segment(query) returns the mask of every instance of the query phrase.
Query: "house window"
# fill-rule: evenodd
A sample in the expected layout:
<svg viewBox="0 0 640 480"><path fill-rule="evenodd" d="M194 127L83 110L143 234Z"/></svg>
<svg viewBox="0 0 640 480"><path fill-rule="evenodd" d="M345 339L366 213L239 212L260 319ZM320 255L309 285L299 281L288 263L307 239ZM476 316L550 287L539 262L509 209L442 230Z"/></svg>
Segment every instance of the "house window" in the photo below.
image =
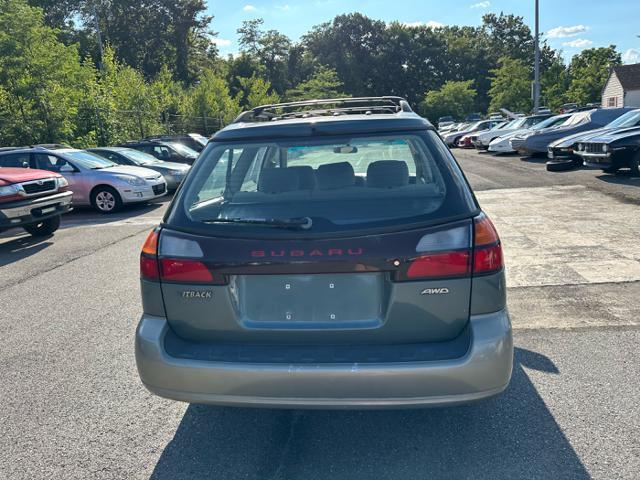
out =
<svg viewBox="0 0 640 480"><path fill-rule="evenodd" d="M608 99L607 106L610 107L617 107L617 97L609 97Z"/></svg>

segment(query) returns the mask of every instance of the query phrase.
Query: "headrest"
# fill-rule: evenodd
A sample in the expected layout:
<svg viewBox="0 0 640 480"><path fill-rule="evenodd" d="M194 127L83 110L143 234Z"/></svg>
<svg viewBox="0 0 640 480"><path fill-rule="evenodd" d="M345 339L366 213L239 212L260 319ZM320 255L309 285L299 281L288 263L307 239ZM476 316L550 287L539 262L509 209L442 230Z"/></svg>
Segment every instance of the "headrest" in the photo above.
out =
<svg viewBox="0 0 640 480"><path fill-rule="evenodd" d="M297 172L289 168L267 168L262 171L258 183L258 191L266 193L281 193L296 190L299 188L299 176Z"/></svg>
<svg viewBox="0 0 640 480"><path fill-rule="evenodd" d="M408 185L409 181L409 173L407 164L403 161L389 160L372 162L369 166L367 170L367 187L382 188L393 188Z"/></svg>
<svg viewBox="0 0 640 480"><path fill-rule="evenodd" d="M333 189L351 186L355 186L355 176L353 166L348 162L342 162L338 163L320 165L317 170L317 177L318 187L321 189Z"/></svg>
<svg viewBox="0 0 640 480"><path fill-rule="evenodd" d="M294 166L287 168L296 172L298 176L299 182L298 188L304 190L311 189L315 189L317 185L316 175L314 169L310 166Z"/></svg>

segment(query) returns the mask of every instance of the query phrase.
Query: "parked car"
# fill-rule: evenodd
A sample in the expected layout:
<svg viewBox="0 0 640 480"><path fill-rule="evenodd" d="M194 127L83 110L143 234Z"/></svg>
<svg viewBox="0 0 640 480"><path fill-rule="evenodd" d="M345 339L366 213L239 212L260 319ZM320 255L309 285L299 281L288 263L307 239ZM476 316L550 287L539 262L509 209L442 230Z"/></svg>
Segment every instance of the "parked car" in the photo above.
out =
<svg viewBox="0 0 640 480"><path fill-rule="evenodd" d="M482 116L480 112L476 112L474 113L468 114L465 118L465 122L468 123L473 123L482 120Z"/></svg>
<svg viewBox="0 0 640 480"><path fill-rule="evenodd" d="M499 112L491 112L489 115L489 120L503 120L504 118L503 114Z"/></svg>
<svg viewBox="0 0 640 480"><path fill-rule="evenodd" d="M176 195L160 227L151 232L142 249L140 264L143 313L136 334L136 362L142 383L154 394L181 401L241 406L345 408L392 407L456 404L493 396L505 389L511 377L513 354L511 328L505 302L505 284L501 245L495 229L478 205L464 176L431 124L411 111L404 99L384 97L343 99L339 107L323 108L323 101L314 101L315 111L304 111L310 102L286 104L290 116L280 116L281 106L263 106L242 114L236 122L217 132ZM369 115L354 107L366 105Z"/></svg>
<svg viewBox="0 0 640 480"><path fill-rule="evenodd" d="M162 161L153 156L137 150L123 147L99 147L86 150L121 165L127 165L138 166L153 170L163 175L167 185L167 190L176 190L184 179L190 169L190 166L182 163L168 162Z"/></svg>
<svg viewBox="0 0 640 480"><path fill-rule="evenodd" d="M566 170L583 165L582 157L578 156L575 152L576 147L579 142L589 142L592 137L596 137L614 131L623 130L640 126L640 109L629 111L601 128L578 133L561 138L551 143L548 148L548 157L550 160L547 164L547 169L553 171Z"/></svg>
<svg viewBox="0 0 640 480"><path fill-rule="evenodd" d="M574 113L571 118L560 127L544 130L527 136L523 144L518 148L518 152L522 155L528 155L547 154L547 150L549 145L556 140L574 134L591 130L602 127L630 110L629 108L608 108L606 109L595 109Z"/></svg>
<svg viewBox="0 0 640 480"><path fill-rule="evenodd" d="M151 155L163 161L192 165L198 156L198 153L190 148L180 143L174 142L168 142L157 140L143 140L139 141L131 141L118 146L135 149Z"/></svg>
<svg viewBox="0 0 640 480"><path fill-rule="evenodd" d="M191 134L177 135L159 135L146 137L142 140L152 141L173 142L179 143L188 147L198 153L202 151L208 142L208 139L202 135L195 133L189 133Z"/></svg>
<svg viewBox="0 0 640 480"><path fill-rule="evenodd" d="M521 130L530 128L540 122L548 118L551 115L543 114L517 118L512 120L499 129L492 129L486 132L480 133L474 144L475 147L480 150L487 150L491 141L498 137Z"/></svg>
<svg viewBox="0 0 640 480"><path fill-rule="evenodd" d="M478 122L468 125L460 130L454 131L444 136L444 140L446 144L450 147L456 147L459 141L462 137L471 133L492 128L498 124L502 122L498 120L483 120Z"/></svg>
<svg viewBox="0 0 640 480"><path fill-rule="evenodd" d="M497 123L492 127L485 129L470 133L462 137L458 142L458 148L466 148L470 149L475 147L475 143L477 140L479 134L483 134L487 132L492 131L498 130L506 125L509 122L504 121Z"/></svg>
<svg viewBox="0 0 640 480"><path fill-rule="evenodd" d="M68 190L68 182L59 174L41 170L24 168L25 155L12 149L7 149L2 152L16 152L0 156L0 232L13 228L19 227L34 236L49 236L59 228L61 215L71 210L72 192Z"/></svg>
<svg viewBox="0 0 640 480"><path fill-rule="evenodd" d="M549 131L552 129L561 127L570 120L573 114L561 114L549 118L529 128L516 131L503 137L497 138L490 143L489 151L496 154L505 153L514 153L522 146L526 138L531 134Z"/></svg>
<svg viewBox="0 0 640 480"><path fill-rule="evenodd" d="M585 141L580 141L577 145L576 153L584 160L584 164L591 167L599 168L608 173L615 173L622 168L629 168L634 176L640 175L639 162L640 164L640 127L634 128L624 129L606 132Z"/></svg>
<svg viewBox="0 0 640 480"><path fill-rule="evenodd" d="M543 106L539 106L541 107L538 107L536 114L547 114L551 115L552 113L551 109L549 107Z"/></svg>
<svg viewBox="0 0 640 480"><path fill-rule="evenodd" d="M102 213L112 213L118 210L125 204L144 202L166 195L166 183L162 175L152 170L136 166L119 165L95 154L86 151L69 148L49 148L35 147L0 153L0 164L5 161L7 156L20 155L19 160L25 164L28 157L28 167L58 173L65 178L73 192L73 205L90 205Z"/></svg>
<svg viewBox="0 0 640 480"><path fill-rule="evenodd" d="M455 123L455 119L451 116L443 116L445 117L440 117L438 120L438 129L440 130L447 127L452 125Z"/></svg>

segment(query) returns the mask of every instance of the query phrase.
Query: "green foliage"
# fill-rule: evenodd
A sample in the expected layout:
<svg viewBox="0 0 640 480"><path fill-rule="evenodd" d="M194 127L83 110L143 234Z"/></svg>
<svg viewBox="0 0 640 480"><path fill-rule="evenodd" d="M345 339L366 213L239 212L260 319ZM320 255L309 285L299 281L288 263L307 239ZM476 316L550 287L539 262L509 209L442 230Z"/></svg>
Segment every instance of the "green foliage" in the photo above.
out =
<svg viewBox="0 0 640 480"><path fill-rule="evenodd" d="M0 137L3 144L16 145L40 142L72 142L80 133L77 128L80 111L89 99L86 86L93 83L91 70L80 64L76 47L64 45L57 41L56 32L43 24L43 15L41 9L30 7L22 0L0 0L0 102Z"/></svg>
<svg viewBox="0 0 640 480"><path fill-rule="evenodd" d="M503 56L500 60L500 67L492 70L491 87L489 91L490 101L489 110L494 111L505 108L513 112L528 113L531 109L531 76L529 67L521 60Z"/></svg>
<svg viewBox="0 0 640 480"><path fill-rule="evenodd" d="M450 115L457 119L463 119L467 114L472 112L474 107L474 103L477 92L473 87L473 80L466 81L448 81L443 86L436 90L432 90L427 93L422 107L426 116L431 121L435 123L439 117Z"/></svg>
<svg viewBox="0 0 640 480"><path fill-rule="evenodd" d="M250 77L240 77L238 80L242 90L238 101L243 110L248 110L263 105L277 103L281 100L278 94L272 91L271 87L268 81L267 81L254 75Z"/></svg>
<svg viewBox="0 0 640 480"><path fill-rule="evenodd" d="M294 101L312 99L323 99L350 96L340 91L343 86L335 70L320 65L312 77L301 83L296 87L287 91L285 95L287 101Z"/></svg>
<svg viewBox="0 0 640 480"><path fill-rule="evenodd" d="M244 22L238 30L240 54L221 58L216 49L204 0L93 1L85 0L0 0L0 142L4 145L62 142L80 146L115 143L149 134L196 131L209 134L233 119L241 110L279 101L357 95L400 95L417 105L432 119L449 114L461 118L470 112L501 108L529 112L533 57L533 36L521 16L485 14L482 25L432 27L374 20L358 13L341 15L312 29L297 43L275 30L265 29L262 18ZM559 54L543 42L541 46L541 81L542 103L554 109L568 101L584 103L598 100L611 67L621 62L615 47L589 49L574 57L567 68ZM105 58L100 58L96 25L100 26Z"/></svg>
<svg viewBox="0 0 640 480"><path fill-rule="evenodd" d="M230 95L229 89L226 80L217 74L212 70L205 70L201 75L199 83L195 85L186 92L186 96L182 113L189 116L197 116L210 119L211 123L215 125L219 128L230 122L239 114L240 110L238 100Z"/></svg>
<svg viewBox="0 0 640 480"><path fill-rule="evenodd" d="M569 74L571 78L570 84L566 94L567 100L581 104L600 101L602 90L612 67L621 64L621 55L616 50L615 46L611 45L608 47L585 49L579 54L574 56L569 66Z"/></svg>

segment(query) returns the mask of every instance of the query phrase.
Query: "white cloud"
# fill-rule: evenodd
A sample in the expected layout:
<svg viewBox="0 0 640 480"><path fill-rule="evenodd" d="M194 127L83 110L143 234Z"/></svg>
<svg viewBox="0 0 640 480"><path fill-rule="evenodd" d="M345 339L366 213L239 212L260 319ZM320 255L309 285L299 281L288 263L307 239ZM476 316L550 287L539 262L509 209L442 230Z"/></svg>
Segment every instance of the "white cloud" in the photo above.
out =
<svg viewBox="0 0 640 480"><path fill-rule="evenodd" d="M470 8L474 9L478 9L478 8L482 9L486 9L487 8L491 5L490 1L482 1L471 5Z"/></svg>
<svg viewBox="0 0 640 480"><path fill-rule="evenodd" d="M248 4L243 7L243 11L248 12L252 12L257 10L256 7L250 4Z"/></svg>
<svg viewBox="0 0 640 480"><path fill-rule="evenodd" d="M561 45L573 48L581 48L586 47L594 43L590 40L586 39L577 39L567 42L565 42Z"/></svg>
<svg viewBox="0 0 640 480"><path fill-rule="evenodd" d="M290 5L286 4L284 5L282 5L276 6L277 9L283 11L290 11L291 9Z"/></svg>
<svg viewBox="0 0 640 480"><path fill-rule="evenodd" d="M403 25L407 27L414 27L425 26L428 28L441 28L445 26L444 24L436 21L431 20L427 22L426 23L421 21L409 22L404 22Z"/></svg>
<svg viewBox="0 0 640 480"><path fill-rule="evenodd" d="M215 38L214 38L211 40L215 45L224 47L232 44L232 41L227 39Z"/></svg>
<svg viewBox="0 0 640 480"><path fill-rule="evenodd" d="M625 64L631 64L640 63L640 50L633 48L631 48L626 51L622 54L622 59Z"/></svg>
<svg viewBox="0 0 640 480"><path fill-rule="evenodd" d="M576 36L587 31L588 27L581 25L577 25L573 26L566 26L568 27L561 26L551 29L547 33L547 38L564 38Z"/></svg>

